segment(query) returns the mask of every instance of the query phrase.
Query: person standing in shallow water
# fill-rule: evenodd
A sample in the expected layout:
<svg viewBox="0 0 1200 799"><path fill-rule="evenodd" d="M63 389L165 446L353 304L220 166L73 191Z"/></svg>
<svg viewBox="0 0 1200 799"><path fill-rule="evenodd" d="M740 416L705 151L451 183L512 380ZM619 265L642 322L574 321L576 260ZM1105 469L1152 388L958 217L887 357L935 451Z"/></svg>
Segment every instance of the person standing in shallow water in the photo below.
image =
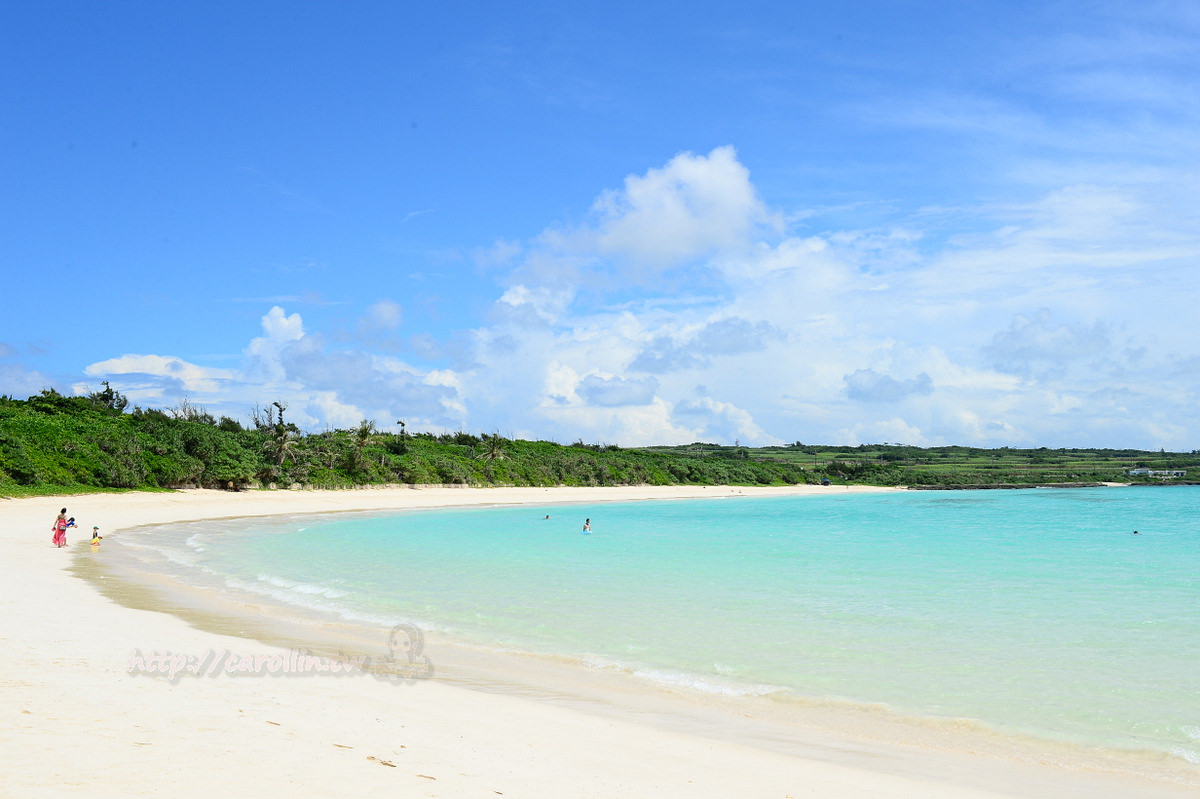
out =
<svg viewBox="0 0 1200 799"><path fill-rule="evenodd" d="M591 530L590 522L590 518L586 518L585 521L582 532L582 534L590 534Z"/></svg>
<svg viewBox="0 0 1200 799"><path fill-rule="evenodd" d="M59 513L52 529L54 534L52 540L55 545L60 548L66 546L67 510L65 507Z"/></svg>

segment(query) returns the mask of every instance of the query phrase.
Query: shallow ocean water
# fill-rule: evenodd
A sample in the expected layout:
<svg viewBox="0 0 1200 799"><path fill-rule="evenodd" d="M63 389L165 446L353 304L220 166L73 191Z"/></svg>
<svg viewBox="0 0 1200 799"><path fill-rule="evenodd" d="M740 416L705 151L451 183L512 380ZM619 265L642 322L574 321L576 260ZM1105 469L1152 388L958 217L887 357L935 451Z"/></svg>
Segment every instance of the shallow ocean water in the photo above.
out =
<svg viewBox="0 0 1200 799"><path fill-rule="evenodd" d="M1200 764L1200 487L889 493L508 507L226 520L131 531L115 540L166 555L184 578L214 588L250 591L289 605L383 626L407 620L476 644L577 658L595 667L623 666L649 679L732 695L778 693L879 704L905 715L975 719L995 729L1094 746L1165 752ZM587 516L593 532L580 534Z"/></svg>

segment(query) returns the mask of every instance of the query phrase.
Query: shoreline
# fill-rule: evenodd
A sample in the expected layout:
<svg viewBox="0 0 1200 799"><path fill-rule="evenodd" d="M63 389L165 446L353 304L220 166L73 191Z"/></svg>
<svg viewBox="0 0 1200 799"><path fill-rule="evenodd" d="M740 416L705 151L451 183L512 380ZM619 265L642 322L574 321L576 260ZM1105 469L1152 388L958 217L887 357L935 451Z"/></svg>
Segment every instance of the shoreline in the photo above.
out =
<svg viewBox="0 0 1200 799"><path fill-rule="evenodd" d="M358 491L229 493L212 491L0 500L0 538L5 576L0 583L0 638L15 644L4 684L17 716L5 731L4 748L17 754L8 781L14 790L46 788L97 795L127 794L164 786L189 796L225 787L279 789L282 776L315 790L426 790L430 795L607 796L616 794L702 796L754 795L1045 796L1047 783L1066 796L1183 796L1190 790L1180 784L1050 764L1058 755L1046 751L1043 763L1013 762L1005 756L947 752L928 741L903 746L849 736L822 726L814 715L788 741L757 740L745 726L717 738L688 712L711 723L713 709L690 709L613 675L591 675L593 693L567 701L547 700L546 664L520 660L526 695L487 680L421 680L399 685L368 679L240 677L226 675L175 681L128 672L131 649L183 652L214 650L280 655L281 647L199 629L168 613L132 609L106 598L69 571L75 558L49 545L49 522L64 503L85 529L98 522L105 537L138 524L279 514L683 498L847 493L846 487L762 488L640 487L609 489L370 489ZM70 748L69 766L55 748ZM156 777L168 765L172 775Z"/></svg>

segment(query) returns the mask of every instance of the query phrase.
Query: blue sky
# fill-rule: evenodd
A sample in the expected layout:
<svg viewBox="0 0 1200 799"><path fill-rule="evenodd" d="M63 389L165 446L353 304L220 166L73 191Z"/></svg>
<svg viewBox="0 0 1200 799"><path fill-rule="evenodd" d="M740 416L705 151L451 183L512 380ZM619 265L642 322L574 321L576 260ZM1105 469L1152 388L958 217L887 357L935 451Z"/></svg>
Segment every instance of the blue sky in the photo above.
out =
<svg viewBox="0 0 1200 799"><path fill-rule="evenodd" d="M286 400L290 418L311 431L374 420L384 429L456 430L629 445L705 441L1148 447L1190 450L1200 445L1200 291L1200 7L1193 3L914 2L693 4L635 3L566 11L557 4L275 4L73 3L7 3L0 10L0 271L0 393L88 392L107 380L141 406L169 408L187 401L244 420L254 405Z"/></svg>

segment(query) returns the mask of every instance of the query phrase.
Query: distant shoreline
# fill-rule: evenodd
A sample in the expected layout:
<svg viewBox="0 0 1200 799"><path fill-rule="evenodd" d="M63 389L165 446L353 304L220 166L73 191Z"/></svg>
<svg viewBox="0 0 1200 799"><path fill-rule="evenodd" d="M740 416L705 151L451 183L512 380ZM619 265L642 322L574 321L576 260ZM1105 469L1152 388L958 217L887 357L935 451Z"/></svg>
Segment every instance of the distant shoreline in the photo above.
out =
<svg viewBox="0 0 1200 799"><path fill-rule="evenodd" d="M1145 487L1200 486L1200 481L1162 480L1153 482L1072 482L883 485L848 483L832 483L828 485L804 484L790 486L690 485L654 486L649 485L611 486L477 486L457 484L381 484L329 489L311 487L207 489L191 486L150 490L140 489L91 489L81 486L79 491L67 491L61 486L50 486L45 494L0 495L0 500L41 499L144 494L155 495L204 491L219 495L261 494L276 495L301 495L326 492L334 494L382 491L441 491L462 492L491 490L500 491L616 491L637 493L641 499L670 498L657 495L641 497L639 492L666 490L673 497L703 498L729 491L723 496L733 496L746 491L768 495L814 495L842 490L861 492L896 491L945 491Z"/></svg>
<svg viewBox="0 0 1200 799"><path fill-rule="evenodd" d="M893 443L852 445L792 444L753 447L705 442L657 446L629 446L525 440L486 433L383 431L367 420L355 428L306 433L283 422L283 411L273 406L249 428L228 417L217 420L196 407L177 413L151 409L126 412L128 399L108 389L86 396L64 396L50 390L21 401L0 396L0 435L8 441L0 479L13 495L75 493L74 486L156 489L189 486L216 488L304 487L327 490L402 484L486 487L613 487L704 486L787 487L831 483L836 485L982 487L1110 482L1157 484L1160 478L1183 479L1200 473L1200 453L1101 448L915 446Z"/></svg>

